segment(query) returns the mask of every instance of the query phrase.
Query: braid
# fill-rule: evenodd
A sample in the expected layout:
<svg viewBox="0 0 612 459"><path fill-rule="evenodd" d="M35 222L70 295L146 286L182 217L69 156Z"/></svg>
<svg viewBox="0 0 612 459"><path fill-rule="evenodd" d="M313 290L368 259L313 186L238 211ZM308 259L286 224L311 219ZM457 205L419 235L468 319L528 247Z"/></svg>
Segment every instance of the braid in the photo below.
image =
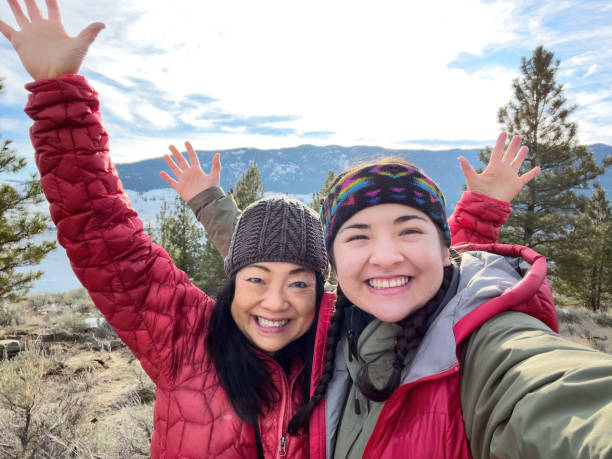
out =
<svg viewBox="0 0 612 459"><path fill-rule="evenodd" d="M376 388L369 378L368 371L368 365L364 365L360 370L357 377L356 384L360 391L369 399L376 402L381 402L387 400L396 388L400 385L401 379L401 374L404 367L404 361L406 356L410 350L418 345L417 339L423 336L427 329L427 321L431 314L437 309L444 297L452 279L452 266L444 267L444 277L440 288L434 297L427 302L424 306L407 317L397 322L401 326L401 330L397 333L396 345L394 349L394 361L392 365L392 372L384 388L380 389Z"/></svg>
<svg viewBox="0 0 612 459"><path fill-rule="evenodd" d="M292 418L288 426L288 430L289 434L296 436L310 418L313 410L322 399L326 392L328 384L333 375L334 365L338 340L340 339L344 321L345 309L350 303L339 287L336 300L335 311L331 319L327 334L326 349L324 359L324 370L309 401L298 410Z"/></svg>

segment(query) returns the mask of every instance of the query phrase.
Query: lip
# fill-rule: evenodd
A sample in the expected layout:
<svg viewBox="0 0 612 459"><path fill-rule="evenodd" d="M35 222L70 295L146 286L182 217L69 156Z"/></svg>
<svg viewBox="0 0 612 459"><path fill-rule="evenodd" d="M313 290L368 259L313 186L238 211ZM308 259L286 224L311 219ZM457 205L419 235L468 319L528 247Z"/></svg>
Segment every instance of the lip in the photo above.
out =
<svg viewBox="0 0 612 459"><path fill-rule="evenodd" d="M270 334L274 334L283 333L292 323L292 319L285 318L281 319L274 319L256 315L252 315L252 320L256 328L263 333ZM257 317L260 317L266 320L273 321L288 320L287 324L281 327L264 327L259 324Z"/></svg>
<svg viewBox="0 0 612 459"><path fill-rule="evenodd" d="M390 296L406 292L410 289L414 279L412 276L397 275L393 276L377 276L369 277L364 283L364 284L372 294L382 296ZM372 287L369 283L369 279L394 279L398 277L409 277L410 279L406 284L401 286L395 287L391 287L383 289L376 289Z"/></svg>

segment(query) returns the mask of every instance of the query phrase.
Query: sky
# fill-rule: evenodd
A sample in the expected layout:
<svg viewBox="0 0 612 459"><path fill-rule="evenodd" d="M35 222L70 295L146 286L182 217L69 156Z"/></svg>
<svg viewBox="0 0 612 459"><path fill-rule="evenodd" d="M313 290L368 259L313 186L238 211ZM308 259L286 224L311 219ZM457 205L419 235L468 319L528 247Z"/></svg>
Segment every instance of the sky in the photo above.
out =
<svg viewBox="0 0 612 459"><path fill-rule="evenodd" d="M73 36L94 20L107 24L92 46L80 71L100 94L102 112L108 132L114 162L132 162L164 155L168 145L190 140L196 149L209 150L249 147L278 148L307 144L324 145L374 145L389 148L475 148L493 144L498 133L497 110L512 98L512 81L519 76L520 56L528 56L541 44L562 61L556 80L564 86L568 102L578 106L572 117L579 125L579 142L612 144L612 3L608 0L479 1L475 0L418 2L399 1L185 0L98 0L94 2L59 0L66 31ZM0 97L0 134L13 140L19 155L33 157L27 133L31 120L22 112L28 95L22 86L31 80L8 41L0 35L0 77L4 78L4 90ZM18 28L6 1L0 0L0 19Z"/></svg>

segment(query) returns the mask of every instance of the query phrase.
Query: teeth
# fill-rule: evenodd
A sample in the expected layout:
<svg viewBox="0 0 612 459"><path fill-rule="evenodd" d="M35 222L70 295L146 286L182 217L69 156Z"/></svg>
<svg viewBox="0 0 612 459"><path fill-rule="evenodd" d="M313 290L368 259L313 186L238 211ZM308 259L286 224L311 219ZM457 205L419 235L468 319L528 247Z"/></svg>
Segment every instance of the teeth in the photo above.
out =
<svg viewBox="0 0 612 459"><path fill-rule="evenodd" d="M285 325L289 322L289 320L271 321L257 316L256 319L259 325L263 327L270 328L279 328Z"/></svg>
<svg viewBox="0 0 612 459"><path fill-rule="evenodd" d="M410 278L408 277L397 277L399 278L387 279L369 279L368 282L370 286L376 289L384 289L398 287L405 285L409 282Z"/></svg>

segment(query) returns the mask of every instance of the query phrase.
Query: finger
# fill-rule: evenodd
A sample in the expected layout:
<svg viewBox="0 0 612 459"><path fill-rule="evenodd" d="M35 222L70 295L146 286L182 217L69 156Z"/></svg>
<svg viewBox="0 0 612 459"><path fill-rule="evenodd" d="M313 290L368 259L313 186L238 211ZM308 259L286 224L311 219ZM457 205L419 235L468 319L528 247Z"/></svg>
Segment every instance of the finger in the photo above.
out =
<svg viewBox="0 0 612 459"><path fill-rule="evenodd" d="M173 159L169 155L165 154L164 159L168 166L177 178L179 178L182 172L180 168L176 165Z"/></svg>
<svg viewBox="0 0 612 459"><path fill-rule="evenodd" d="M16 31L11 27L7 24L1 20L0 21L0 31L10 42L13 35Z"/></svg>
<svg viewBox="0 0 612 459"><path fill-rule="evenodd" d="M529 182L539 174L541 170L539 166L538 166L523 174L520 178L521 182L523 186L527 184Z"/></svg>
<svg viewBox="0 0 612 459"><path fill-rule="evenodd" d="M160 171L160 175L162 179L168 183L172 188L177 189L178 183L177 181L172 178L164 171Z"/></svg>
<svg viewBox="0 0 612 459"><path fill-rule="evenodd" d="M502 159L507 135L504 131L498 137L490 158L489 163L492 163L500 161Z"/></svg>
<svg viewBox="0 0 612 459"><path fill-rule="evenodd" d="M521 167L526 157L529 150L527 146L523 146L516 155L510 164L510 165L518 171Z"/></svg>
<svg viewBox="0 0 612 459"><path fill-rule="evenodd" d="M521 136L515 135L512 139L502 159L503 163L510 164L515 157L516 154L522 140Z"/></svg>
<svg viewBox="0 0 612 459"><path fill-rule="evenodd" d="M29 20L24 14L17 0L8 0L9 5L11 9L20 28L24 29L23 28L29 24Z"/></svg>
<svg viewBox="0 0 612 459"><path fill-rule="evenodd" d="M189 141L186 141L185 144L189 159L190 164L191 163L192 167L195 166L200 167L199 159L196 152L195 151Z"/></svg>
<svg viewBox="0 0 612 459"><path fill-rule="evenodd" d="M172 157L169 156L169 155L165 155L165 159L167 157L169 158L165 161L172 160L173 164L175 164L175 167L179 167L174 161L173 157L181 156L180 152L178 150L174 145L171 145L168 147L172 154Z"/></svg>
<svg viewBox="0 0 612 459"><path fill-rule="evenodd" d="M459 161L462 172L465 178L468 185L473 182L473 180L477 179L478 175L474 168L466 158L461 156L462 157L458 157L458 161Z"/></svg>
<svg viewBox="0 0 612 459"><path fill-rule="evenodd" d="M56 21L61 22L61 16L59 8L57 2L57 0L46 0L47 9L48 15L48 19Z"/></svg>
<svg viewBox="0 0 612 459"><path fill-rule="evenodd" d="M98 35L106 26L100 22L96 22L91 24L81 31L76 38L85 42L87 46L91 45Z"/></svg>
<svg viewBox="0 0 612 459"><path fill-rule="evenodd" d="M221 164L220 159L220 155L221 154L217 153L213 156L210 175L214 177L218 180L220 176Z"/></svg>
<svg viewBox="0 0 612 459"><path fill-rule="evenodd" d="M42 14L35 0L25 0L25 2L28 13L30 20L41 20L42 18Z"/></svg>
<svg viewBox="0 0 612 459"><path fill-rule="evenodd" d="M190 166L185 159L182 153L177 150L179 149L173 148L172 151L174 160L175 160L178 165L181 169L183 171L189 168Z"/></svg>

